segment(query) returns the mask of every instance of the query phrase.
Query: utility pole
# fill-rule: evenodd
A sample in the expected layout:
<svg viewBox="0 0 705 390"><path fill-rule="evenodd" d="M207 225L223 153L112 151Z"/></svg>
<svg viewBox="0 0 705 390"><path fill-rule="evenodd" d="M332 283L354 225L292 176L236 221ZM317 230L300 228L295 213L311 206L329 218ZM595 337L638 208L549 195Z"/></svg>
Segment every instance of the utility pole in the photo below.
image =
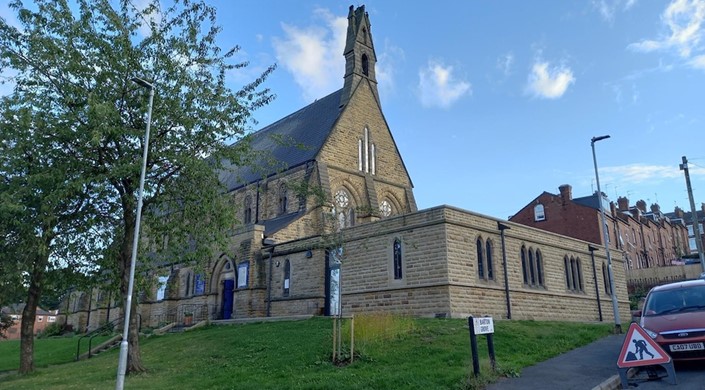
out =
<svg viewBox="0 0 705 390"><path fill-rule="evenodd" d="M686 182L687 190L689 198L691 209L691 221L693 225L693 230L695 237L696 246L698 253L702 269L705 271L705 258L703 253L702 242L702 237L700 232L699 223L695 206L691 184L689 174L688 166L688 162L686 156L682 156L682 164L680 164L680 169L684 171Z"/></svg>

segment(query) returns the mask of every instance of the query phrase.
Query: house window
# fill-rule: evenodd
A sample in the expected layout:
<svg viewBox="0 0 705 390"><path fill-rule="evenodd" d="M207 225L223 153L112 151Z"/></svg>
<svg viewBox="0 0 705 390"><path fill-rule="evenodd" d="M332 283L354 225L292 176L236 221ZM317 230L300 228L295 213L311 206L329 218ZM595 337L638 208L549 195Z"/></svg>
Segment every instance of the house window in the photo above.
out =
<svg viewBox="0 0 705 390"><path fill-rule="evenodd" d="M249 265L249 261L244 261L238 264L237 271L237 288L246 288L248 285Z"/></svg>
<svg viewBox="0 0 705 390"><path fill-rule="evenodd" d="M284 265L284 270L283 291L283 295L284 297L288 297L290 292L290 287L291 269L290 260L286 258Z"/></svg>
<svg viewBox="0 0 705 390"><path fill-rule="evenodd" d="M56 322L56 317L54 316L50 316L48 317L47 318L47 322L51 323Z"/></svg>
<svg viewBox="0 0 705 390"><path fill-rule="evenodd" d="M45 317L41 316L37 316L37 322L43 322L43 318Z"/></svg>
<svg viewBox="0 0 705 390"><path fill-rule="evenodd" d="M393 256L394 278L395 280L399 280L403 278L403 267L402 248L400 239L394 239L393 250Z"/></svg>
<svg viewBox="0 0 705 390"><path fill-rule="evenodd" d="M570 258L566 255L564 258L564 264L566 268L566 284L568 289L572 291L579 292L585 291L584 290L582 271L581 262L579 258L575 258L571 256Z"/></svg>
<svg viewBox="0 0 705 390"><path fill-rule="evenodd" d="M480 280L485 278L484 264L483 257L483 243L481 238L478 238L476 242L477 254L478 278L479 276Z"/></svg>
<svg viewBox="0 0 705 390"><path fill-rule="evenodd" d="M608 269L605 263L602 263L602 270L604 286L604 290L607 295L611 295L611 286L609 278L609 274Z"/></svg>
<svg viewBox="0 0 705 390"><path fill-rule="evenodd" d="M243 221L246 225L252 222L252 199L249 195L245 197L244 202L244 216Z"/></svg>
<svg viewBox="0 0 705 390"><path fill-rule="evenodd" d="M541 204L537 204L534 208L534 220L537 221L542 221L546 219L545 215L544 206Z"/></svg>
<svg viewBox="0 0 705 390"><path fill-rule="evenodd" d="M164 300L165 296L166 288L167 288L168 276L159 276L158 279L157 293L156 297L158 302L159 301Z"/></svg>
<svg viewBox="0 0 705 390"><path fill-rule="evenodd" d="M280 184L279 193L279 211L280 215L286 213L287 211L288 197L288 192L287 187L285 183Z"/></svg>

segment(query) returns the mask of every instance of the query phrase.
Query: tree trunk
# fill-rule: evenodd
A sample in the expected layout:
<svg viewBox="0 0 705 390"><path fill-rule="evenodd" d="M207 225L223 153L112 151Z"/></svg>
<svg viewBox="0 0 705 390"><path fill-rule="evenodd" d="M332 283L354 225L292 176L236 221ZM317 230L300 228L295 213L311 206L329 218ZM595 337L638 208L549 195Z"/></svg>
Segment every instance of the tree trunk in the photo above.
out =
<svg viewBox="0 0 705 390"><path fill-rule="evenodd" d="M19 373L24 374L31 373L34 369L33 351L34 341L34 326L36 313L40 298L42 281L47 260L38 256L33 269L30 275L30 282L28 290L27 299L22 313L21 326L20 359L20 364Z"/></svg>
<svg viewBox="0 0 705 390"><path fill-rule="evenodd" d="M144 372L147 370L142 363L139 342L139 330L137 295L134 288L130 316L130 325L128 337L128 355L127 360L126 373ZM125 219L125 230L123 240L123 244L120 252L119 267L121 273L120 284L120 289L123 300L123 316L126 312L126 308L129 285L132 248L132 242L135 229L134 218L129 219L129 217Z"/></svg>

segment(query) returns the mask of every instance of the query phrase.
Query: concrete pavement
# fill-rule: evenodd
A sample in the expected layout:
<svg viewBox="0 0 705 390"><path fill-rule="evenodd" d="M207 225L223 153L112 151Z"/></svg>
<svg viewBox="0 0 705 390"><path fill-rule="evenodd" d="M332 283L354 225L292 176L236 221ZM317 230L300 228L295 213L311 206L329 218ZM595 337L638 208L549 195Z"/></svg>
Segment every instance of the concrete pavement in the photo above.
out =
<svg viewBox="0 0 705 390"><path fill-rule="evenodd" d="M566 353L522 370L520 378L504 378L486 388L490 390L503 390L558 389L562 390L579 389L595 389L604 390L620 388L620 382L616 364L625 338L625 334L606 337L583 347L575 349Z"/></svg>

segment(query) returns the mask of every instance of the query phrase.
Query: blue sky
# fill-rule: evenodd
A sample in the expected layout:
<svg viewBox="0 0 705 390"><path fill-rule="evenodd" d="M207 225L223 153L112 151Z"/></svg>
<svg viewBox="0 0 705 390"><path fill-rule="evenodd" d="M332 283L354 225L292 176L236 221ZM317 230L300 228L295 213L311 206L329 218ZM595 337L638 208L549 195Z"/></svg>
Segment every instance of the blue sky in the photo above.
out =
<svg viewBox="0 0 705 390"><path fill-rule="evenodd" d="M382 107L414 185L415 198L420 209L446 204L504 219L521 209L543 191L558 193L558 185L572 184L574 197L586 196L596 190L590 140L593 136L612 135L596 144L602 189L611 199L626 195L632 205L639 199L660 204L663 211L672 212L675 205L690 210L683 173L679 168L682 156L688 156L696 206L705 201L705 0L497 1L440 1L435 3L379 0L351 4L366 4L378 60L377 71ZM254 113L260 128L342 87L344 66L343 49L349 2L334 1L212 0L223 28L221 46L240 45L239 59L251 62L248 69L229 75L234 89L251 79L274 62L279 67L265 84L277 95L276 101ZM3 3L0 14L8 16Z"/></svg>

